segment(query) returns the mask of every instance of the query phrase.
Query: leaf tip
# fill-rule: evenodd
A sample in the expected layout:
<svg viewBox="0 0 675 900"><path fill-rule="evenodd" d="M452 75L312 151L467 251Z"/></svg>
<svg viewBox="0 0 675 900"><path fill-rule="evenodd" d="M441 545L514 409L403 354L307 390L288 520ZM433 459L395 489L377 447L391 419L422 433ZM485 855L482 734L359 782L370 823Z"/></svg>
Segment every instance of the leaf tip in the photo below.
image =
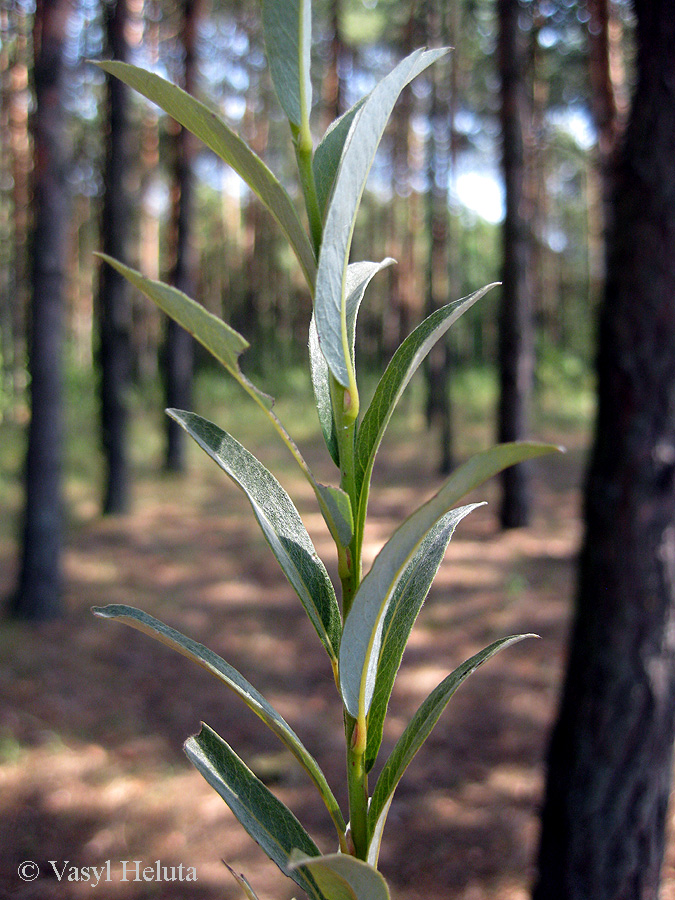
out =
<svg viewBox="0 0 675 900"><path fill-rule="evenodd" d="M91 606L91 612L98 617L111 619L119 616L121 607L117 604L109 604L103 607L95 606Z"/></svg>

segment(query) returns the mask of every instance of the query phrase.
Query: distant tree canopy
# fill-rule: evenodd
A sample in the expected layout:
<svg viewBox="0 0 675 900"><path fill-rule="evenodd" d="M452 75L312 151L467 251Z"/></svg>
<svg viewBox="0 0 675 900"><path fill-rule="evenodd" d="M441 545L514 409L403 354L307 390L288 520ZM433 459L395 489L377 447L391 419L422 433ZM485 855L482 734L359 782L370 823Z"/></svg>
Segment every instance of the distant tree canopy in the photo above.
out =
<svg viewBox="0 0 675 900"><path fill-rule="evenodd" d="M377 361L390 352L397 327L392 315L413 321L423 312L428 237L423 206L414 203L433 187L447 189L453 249L451 282L462 295L501 271L493 240L484 240L500 213L497 30L495 5L487 0L464 0L457 5L461 31L456 37L456 69L446 69L439 94L452 114L453 166L442 162L448 138L438 112L432 113L429 75L412 90L374 168L364 215L358 226L355 252L374 259L386 255L391 244L405 250L391 279L399 285L397 307L384 302L386 278L365 311L362 350L365 360ZM526 121L526 192L535 208L529 234L537 249L534 298L538 349L556 348L589 358L589 286L597 254L593 215L598 187L586 58L587 10L567 4L542 4L520 3L518 23L525 48L524 88L536 101ZM299 287L293 262L282 249L275 232L237 180L204 147L195 148L197 293L208 307L234 321L254 339L272 335L289 360L303 351L307 307L294 301ZM67 337L80 361L91 360L92 257L103 194L104 77L85 61L104 53L104 7L90 0L73 0L73 26L67 38L64 95L70 144L67 181L74 200L68 252ZM277 112L264 68L256 4L221 1L202 17L195 45L194 92L223 111L262 152L275 171L290 177L285 128ZM5 395L16 383L16 360L23 361L21 315L7 300L27 277L23 263L26 160L18 111L26 101L26 83L21 73L31 67L26 35L31 16L29 4L16 3L4 13L2 65L4 176L0 183L0 225L7 239L2 252L2 376ZM415 6L395 0L365 4L360 0L317 3L314 55L317 84L316 131L326 120L321 104L333 102L322 83L328 76L336 23L340 32L338 75L342 108L351 105L411 42L425 42L425 27ZM130 262L161 273L172 266L169 202L173 164L172 124L136 98L131 98L128 187L138 199L128 214ZM181 13L178 4L149 0L131 10L126 30L130 61L152 65L175 82L182 79ZM466 363L494 360L496 336L491 308L463 327L453 353ZM160 343L159 323L133 298L131 364L137 374L153 372L148 353ZM253 240L266 241L270 277L261 278L247 263ZM429 173L427 146L434 139L439 172ZM629 24L625 3L616 3L616 21ZM234 225L243 215L246 224L243 241Z"/></svg>

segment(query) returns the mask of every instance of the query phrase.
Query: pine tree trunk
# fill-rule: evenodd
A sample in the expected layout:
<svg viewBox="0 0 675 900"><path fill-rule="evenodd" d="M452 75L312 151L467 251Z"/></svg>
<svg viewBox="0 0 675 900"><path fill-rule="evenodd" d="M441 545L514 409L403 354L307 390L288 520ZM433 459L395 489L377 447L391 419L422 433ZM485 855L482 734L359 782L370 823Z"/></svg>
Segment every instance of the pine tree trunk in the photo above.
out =
<svg viewBox="0 0 675 900"><path fill-rule="evenodd" d="M558 720L552 734L535 900L657 900L675 735L675 53L675 12L670 0L635 0L638 23L638 86L616 174L612 231L609 238L606 285L600 323L598 367L598 418L585 495L586 532L581 557L575 619L567 673Z"/></svg>
<svg viewBox="0 0 675 900"><path fill-rule="evenodd" d="M1 13L3 31L0 35L2 63L2 134L0 152L4 176L3 187L5 208L3 270L3 286L6 291L3 304L3 365L7 374L7 387L16 394L23 388L26 369L26 327L28 303L28 247L30 192L30 176L32 164L29 129L29 94L28 65L30 37L27 10L20 5L6 4Z"/></svg>
<svg viewBox="0 0 675 900"><path fill-rule="evenodd" d="M446 82L448 67L439 63L430 71L431 95L429 116L431 127L428 143L427 168L427 222L428 242L426 316L449 301L448 268L448 251L449 219L448 206L449 96ZM448 474L453 466L453 454L452 415L450 397L450 358L447 337L433 347L427 358L425 369L427 384L426 415L428 425L436 424L439 432L439 473ZM431 3L425 7L427 40L430 46L442 46L444 35L443 8Z"/></svg>
<svg viewBox="0 0 675 900"><path fill-rule="evenodd" d="M341 34L340 22L341 18L341 0L330 0L329 11L330 22L329 27L332 33L329 61L326 67L322 88L322 103L324 111L324 130L343 113L343 88L341 83L340 70L341 61L344 50Z"/></svg>
<svg viewBox="0 0 675 900"><path fill-rule="evenodd" d="M68 0L37 0L34 21L34 78L36 105L33 123L35 164L34 185L34 225L32 237L32 314L29 358L31 415L25 473L25 510L20 580L11 610L16 617L41 621L60 615L62 610L60 561L62 537L61 469L63 436L62 358L68 203L66 179L65 120L62 91L66 29L72 6Z"/></svg>
<svg viewBox="0 0 675 900"><path fill-rule="evenodd" d="M107 264L101 267L98 311L99 341L98 348L100 408L103 446L107 470L103 510L107 515L127 512L129 505L129 473L127 448L128 394L130 375L131 329L131 309L126 280ZM104 252L126 264L130 208L125 180L128 166L128 88L118 79L108 75L108 116L109 128L105 177L105 194L101 225ZM126 61L128 55L125 31L128 16L126 0L114 0L107 8L107 33L109 54L115 60Z"/></svg>
<svg viewBox="0 0 675 900"><path fill-rule="evenodd" d="M193 228L194 192L194 178L192 166L194 153L194 137L184 128L179 126L176 134L175 157L173 217L175 258L171 279L172 285L190 296L194 296L197 264L195 256ZM168 321L165 353L166 401L168 408L189 409L192 404L194 357L194 343L192 337L172 320ZM194 93L196 84L196 52L197 28L200 12L200 0L183 0L183 7L184 89L189 93ZM166 469L182 473L185 469L185 434L173 419L167 419Z"/></svg>
<svg viewBox="0 0 675 900"><path fill-rule="evenodd" d="M526 103L523 79L525 61L518 21L520 10L518 0L498 0L499 28L499 62L501 83L502 164L505 184L506 206L503 228L503 265L499 330L500 397L498 415L498 438L500 442L519 440L527 437L530 399L533 375L533 331L530 299L527 281L527 224L524 214L524 127ZM500 512L502 528L525 526L528 522L530 506L529 472L526 463L506 469L502 476L503 497Z"/></svg>

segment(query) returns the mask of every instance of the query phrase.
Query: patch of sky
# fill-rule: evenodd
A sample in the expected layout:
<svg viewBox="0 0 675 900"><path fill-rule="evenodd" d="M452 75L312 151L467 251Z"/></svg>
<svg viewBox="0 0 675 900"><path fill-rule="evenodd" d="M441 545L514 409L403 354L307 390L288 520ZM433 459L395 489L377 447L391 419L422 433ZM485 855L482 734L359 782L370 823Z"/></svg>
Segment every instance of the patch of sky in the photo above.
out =
<svg viewBox="0 0 675 900"><path fill-rule="evenodd" d="M551 250L556 253L562 253L569 247L569 240L567 234L561 229L551 228L546 235L546 242Z"/></svg>
<svg viewBox="0 0 675 900"><path fill-rule="evenodd" d="M222 111L226 118L232 122L240 122L245 115L247 106L245 97L241 95L231 95L224 98L222 105Z"/></svg>
<svg viewBox="0 0 675 900"><path fill-rule="evenodd" d="M463 170L460 164L451 199L454 205L458 204L465 209L479 216L486 221L496 225L503 219L505 202L503 185L497 171L487 166L480 168L467 168Z"/></svg>
<svg viewBox="0 0 675 900"><path fill-rule="evenodd" d="M580 106L574 106L550 111L547 116L551 125L573 138L579 148L584 151L588 151L596 142L597 136L592 119L588 110Z"/></svg>

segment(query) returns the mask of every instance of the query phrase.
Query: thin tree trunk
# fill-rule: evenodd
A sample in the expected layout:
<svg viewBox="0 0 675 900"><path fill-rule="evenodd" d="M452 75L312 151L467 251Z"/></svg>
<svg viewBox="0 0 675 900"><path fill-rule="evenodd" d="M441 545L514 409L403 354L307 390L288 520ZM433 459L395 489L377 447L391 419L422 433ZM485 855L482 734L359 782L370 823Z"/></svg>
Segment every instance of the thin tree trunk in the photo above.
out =
<svg viewBox="0 0 675 900"><path fill-rule="evenodd" d="M62 357L68 202L66 179L65 120L62 92L66 27L71 11L71 0L37 0L34 21L34 77L36 104L33 126L35 162L34 191L34 227L32 237L32 314L29 355L31 415L25 473L25 509L22 556L18 589L12 604L12 614L22 619L43 620L60 615L62 610L60 561L62 537L61 469L63 428L62 417Z"/></svg>
<svg viewBox="0 0 675 900"><path fill-rule="evenodd" d="M26 326L28 299L28 251L31 157L28 117L30 101L30 86L28 78L29 35L26 12L20 5L6 6L2 11L2 75L3 79L2 144L0 148L5 176L5 221L3 267L3 282L5 294L3 301L3 364L7 377L7 387L15 394L25 386L26 346Z"/></svg>
<svg viewBox="0 0 675 900"><path fill-rule="evenodd" d="M585 494L586 532L582 551L571 649L559 715L551 740L535 900L657 900L672 769L672 750L675 733L675 53L675 15L670 0L636 0L638 47L638 86L616 173L613 221L608 250L607 279L600 321L598 371L598 417Z"/></svg>
<svg viewBox="0 0 675 900"><path fill-rule="evenodd" d="M426 316L449 301L448 282L449 261L448 252L449 215L448 210L448 126L450 114L447 86L444 82L447 67L437 64L431 71L430 131L427 161L427 228L429 245L427 267ZM449 388L450 372L450 357L447 339L443 339L434 346L429 354L425 368L427 383L426 417L428 425L437 424L439 431L439 473L446 474L453 468L453 452L452 417ZM444 35L443 8L431 3L426 8L427 39L430 46L442 45Z"/></svg>
<svg viewBox="0 0 675 900"><path fill-rule="evenodd" d="M344 50L341 34L340 20L341 16L341 0L330 0L329 12L331 33L332 33L329 62L327 66L322 86L324 114L324 130L336 119L340 116L343 110L343 89L340 74L340 68L341 60Z"/></svg>
<svg viewBox="0 0 675 900"><path fill-rule="evenodd" d="M524 84L525 59L518 21L520 10L518 0L498 0L499 28L499 63L501 79L502 164L505 184L506 208L503 226L503 266L499 328L500 398L498 416L498 436L500 441L522 440L527 435L533 372L533 331L530 299L527 281L527 223L524 211L524 126L526 107ZM500 512L502 528L525 526L528 522L530 506L529 470L525 463L506 470L502 475L503 496Z"/></svg>
<svg viewBox="0 0 675 900"><path fill-rule="evenodd" d="M398 263L388 269L390 302L386 304L384 344L388 359L409 333L415 294L413 281L415 276L415 233L413 225L415 200L411 182L410 145L411 121L413 110L413 99L411 87L407 86L402 91L393 113L392 128L392 153L391 178L392 200L388 207L389 218L387 227L389 252ZM400 47L401 57L407 56L411 51L417 23L416 24L413 7L409 13Z"/></svg>
<svg viewBox="0 0 675 900"><path fill-rule="evenodd" d="M3 396L12 389L14 362L14 353L11 274L14 248L13 243L13 211L10 191L6 187L10 183L11 165L9 115L11 100L11 77L9 47L9 18L7 9L3 5L0 9L0 205L0 390Z"/></svg>
<svg viewBox="0 0 675 900"><path fill-rule="evenodd" d="M159 139L158 116L156 108L149 104L143 104L140 127L140 169L138 248L139 267L146 277L156 280L160 279L160 224L156 209L155 193L159 179ZM134 378L142 383L151 381L158 374L158 350L161 340L162 322L159 311L143 297L140 302L134 302L132 308L132 370ZM159 60L160 31L161 13L158 0L142 0L141 8L138 12L143 22L143 44L150 66L156 66Z"/></svg>
<svg viewBox="0 0 675 900"><path fill-rule="evenodd" d="M598 135L598 156L603 188L604 211L607 218L613 192L613 162L618 141L624 129L627 111L625 76L623 69L616 61L617 53L610 32L612 25L618 28L618 23L613 22L610 7L610 0L588 0L589 21L588 32L590 96L592 111Z"/></svg>
<svg viewBox="0 0 675 900"><path fill-rule="evenodd" d="M175 166L173 190L173 218L175 258L171 279L172 285L190 296L195 294L197 264L193 230L194 198L194 177L193 173L194 139L190 132L179 125L175 138ZM189 409L192 401L194 358L194 343L192 337L172 320L168 320L165 353L166 401L169 408ZM201 4L200 0L183 0L183 9L184 89L189 93L194 93L196 85L196 55L197 33ZM172 418L167 420L166 467L169 471L181 472L185 471L185 433Z"/></svg>
<svg viewBox="0 0 675 900"><path fill-rule="evenodd" d="M127 403L130 375L131 309L126 280L110 266L102 265L100 272L98 314L99 336L98 348L100 408L103 447L106 464L105 492L103 510L107 514L120 514L129 510L129 473L127 443L128 408ZM101 225L104 252L128 264L127 251L130 208L126 183L128 160L128 88L118 79L108 75L108 116L109 128L105 177L105 194ZM114 59L126 62L128 52L125 31L128 19L127 0L113 0L106 10L107 18L106 25L109 55Z"/></svg>

